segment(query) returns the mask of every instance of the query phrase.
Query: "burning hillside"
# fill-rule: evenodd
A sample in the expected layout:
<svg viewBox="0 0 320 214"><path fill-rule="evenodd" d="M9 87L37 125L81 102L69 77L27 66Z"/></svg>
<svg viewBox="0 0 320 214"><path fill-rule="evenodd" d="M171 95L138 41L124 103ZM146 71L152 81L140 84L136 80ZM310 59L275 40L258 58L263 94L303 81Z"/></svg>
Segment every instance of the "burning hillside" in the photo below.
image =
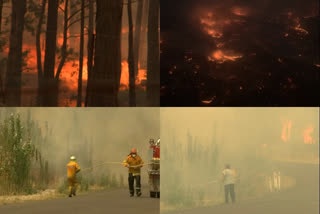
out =
<svg viewBox="0 0 320 214"><path fill-rule="evenodd" d="M313 8L317 6L316 0L310 0L298 8L299 0L282 2L281 4L273 0L264 1L262 5L258 5L253 1L239 1L236 6L232 0L223 2L202 0L198 1L189 1L170 3L166 1L162 4L166 12L162 17L161 69L162 75L162 106L183 105L193 106L204 105L252 105L256 106L303 105L317 106L319 102L319 66L319 39L316 35L320 32L320 26L316 24L316 13ZM173 12L177 18L173 20ZM174 65L176 69L172 72Z"/></svg>

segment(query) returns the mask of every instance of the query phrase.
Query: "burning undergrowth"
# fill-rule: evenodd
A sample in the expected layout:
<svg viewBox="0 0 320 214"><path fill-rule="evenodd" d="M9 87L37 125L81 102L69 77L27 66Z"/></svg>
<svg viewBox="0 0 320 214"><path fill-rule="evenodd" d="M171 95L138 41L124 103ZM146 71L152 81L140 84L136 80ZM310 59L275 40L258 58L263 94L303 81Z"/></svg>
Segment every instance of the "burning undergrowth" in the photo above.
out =
<svg viewBox="0 0 320 214"><path fill-rule="evenodd" d="M161 70L162 92L162 105L166 106L233 105L317 105L316 93L319 79L319 58L318 49L314 46L320 42L315 38L319 29L316 24L315 14L312 5L298 8L296 4L291 3L287 5L277 5L272 1L264 1L270 3L265 8L251 3L235 5L227 1L223 3L200 1L195 4L186 2L185 6L176 13L177 21L173 21L169 11L166 15L162 16Z"/></svg>

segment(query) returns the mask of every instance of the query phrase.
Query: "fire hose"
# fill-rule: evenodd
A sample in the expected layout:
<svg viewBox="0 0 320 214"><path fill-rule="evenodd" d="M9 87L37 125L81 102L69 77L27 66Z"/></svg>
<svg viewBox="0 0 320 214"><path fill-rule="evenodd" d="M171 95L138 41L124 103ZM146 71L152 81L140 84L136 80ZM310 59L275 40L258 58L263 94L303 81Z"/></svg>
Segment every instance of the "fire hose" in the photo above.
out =
<svg viewBox="0 0 320 214"><path fill-rule="evenodd" d="M104 162L99 164L93 165L95 166L85 168L80 171L84 172L88 171L89 173L91 170L100 166L111 164L114 164L119 165L117 164L121 165L119 164L123 165L123 162L114 162L106 161L108 162ZM142 164L134 166L130 166L127 168L133 168L142 167L146 165L151 165L155 164L158 165L161 163L146 163Z"/></svg>

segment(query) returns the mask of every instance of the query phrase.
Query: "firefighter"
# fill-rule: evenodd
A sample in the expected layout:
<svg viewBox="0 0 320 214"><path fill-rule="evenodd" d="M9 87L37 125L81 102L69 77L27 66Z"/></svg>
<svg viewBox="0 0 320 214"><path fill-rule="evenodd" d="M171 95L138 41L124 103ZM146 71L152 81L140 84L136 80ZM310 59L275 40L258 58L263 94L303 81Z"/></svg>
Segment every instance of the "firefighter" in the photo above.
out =
<svg viewBox="0 0 320 214"><path fill-rule="evenodd" d="M235 203L235 193L234 189L235 177L235 171L231 169L229 164L226 164L225 169L222 171L223 179L222 179L224 184L225 198L225 203L227 204L229 201L229 194L230 194L232 202L233 203Z"/></svg>
<svg viewBox="0 0 320 214"><path fill-rule="evenodd" d="M129 170L128 181L129 185L130 197L133 197L134 195L134 179L136 182L136 194L138 197L141 196L141 178L140 174L141 168L142 167L144 163L141 158L141 157L137 155L137 150L134 148L133 148L130 153L127 157L126 160L123 161L124 166L128 168Z"/></svg>
<svg viewBox="0 0 320 214"><path fill-rule="evenodd" d="M76 178L76 174L80 171L80 168L76 160L75 156L71 156L70 158L70 162L67 165L67 175L68 179L69 193L69 197L76 196L77 182Z"/></svg>

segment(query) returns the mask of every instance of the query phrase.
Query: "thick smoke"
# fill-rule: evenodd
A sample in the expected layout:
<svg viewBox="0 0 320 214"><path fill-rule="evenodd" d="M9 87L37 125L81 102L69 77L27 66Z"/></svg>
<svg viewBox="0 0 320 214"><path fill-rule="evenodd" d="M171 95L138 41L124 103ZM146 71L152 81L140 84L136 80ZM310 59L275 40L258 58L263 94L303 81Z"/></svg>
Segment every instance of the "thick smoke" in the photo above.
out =
<svg viewBox="0 0 320 214"><path fill-rule="evenodd" d="M41 145L43 157L49 161L49 168L52 176L58 179L65 176L67 164L71 155L75 155L80 165L84 169L88 167L91 160L95 173L109 175L114 174L118 177L120 174L127 178L127 168L123 167L122 162L127 156L132 148L137 148L139 154L146 164L149 162L149 138L157 138L160 136L159 123L159 109L135 108L95 108L85 109L63 108L18 108L14 109L4 109L0 110L0 114L2 119L6 117L13 111L18 112L24 121L28 116L40 125L43 134L49 136L49 140ZM147 184L147 165L142 170L142 183ZM99 165L106 162L116 162L108 164Z"/></svg>

